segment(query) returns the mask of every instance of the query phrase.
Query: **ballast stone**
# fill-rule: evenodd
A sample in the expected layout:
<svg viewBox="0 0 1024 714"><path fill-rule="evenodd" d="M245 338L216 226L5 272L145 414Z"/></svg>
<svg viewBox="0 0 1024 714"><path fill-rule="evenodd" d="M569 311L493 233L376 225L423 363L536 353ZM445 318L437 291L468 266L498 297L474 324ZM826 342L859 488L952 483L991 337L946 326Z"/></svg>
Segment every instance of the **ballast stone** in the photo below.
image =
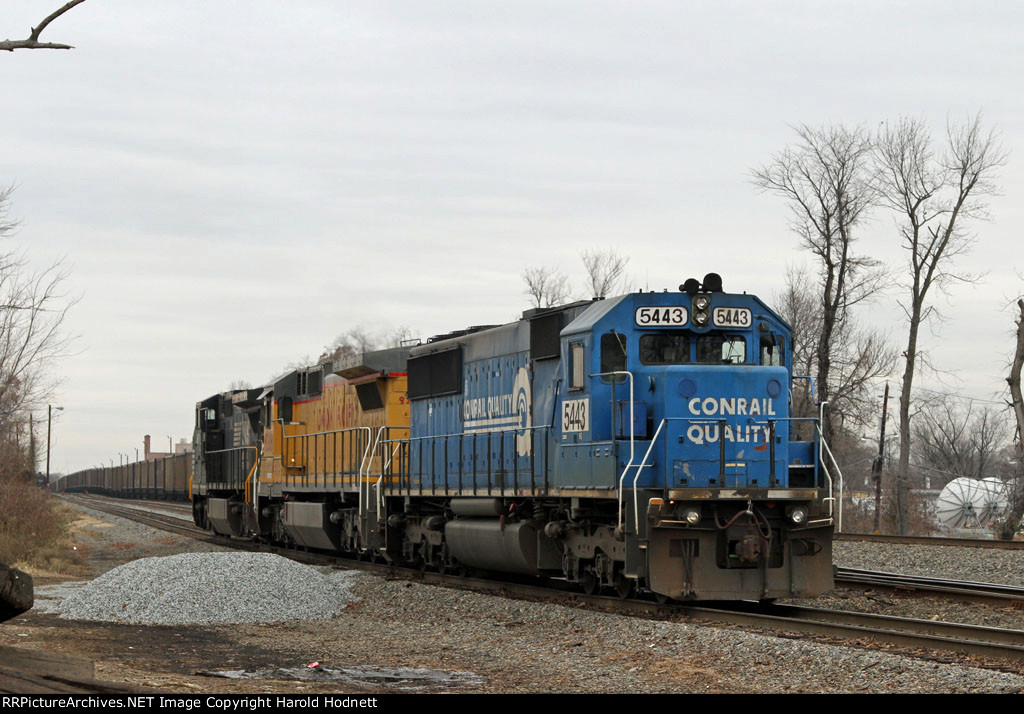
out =
<svg viewBox="0 0 1024 714"><path fill-rule="evenodd" d="M194 553L138 559L116 568L76 589L55 607L65 619L160 625L263 623L330 618L341 612L348 604L357 600L350 592L354 572L339 571L326 575L316 569L273 554L232 553Z"/></svg>

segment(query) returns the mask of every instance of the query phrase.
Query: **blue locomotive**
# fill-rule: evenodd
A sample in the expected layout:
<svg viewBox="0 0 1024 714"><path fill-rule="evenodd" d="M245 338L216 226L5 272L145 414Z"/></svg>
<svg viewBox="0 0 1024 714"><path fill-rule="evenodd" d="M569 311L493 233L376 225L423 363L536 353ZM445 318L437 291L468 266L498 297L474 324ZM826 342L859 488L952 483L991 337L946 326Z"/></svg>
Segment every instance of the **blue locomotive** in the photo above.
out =
<svg viewBox="0 0 1024 714"><path fill-rule="evenodd" d="M520 321L437 337L411 351L408 362L408 393L412 406L409 439L385 440L384 451L397 455L385 470L378 507L388 524L381 547L402 558L442 568L455 566L567 578L590 592L605 586L624 596L638 589L673 599L763 599L817 595L832 588L832 498L828 475L820 466L820 438L797 441L799 431L818 435L815 419L802 431L790 411L792 383L791 330L777 314L753 295L724 293L720 277L710 273L701 283L691 278L676 292L643 292L524 313Z"/></svg>

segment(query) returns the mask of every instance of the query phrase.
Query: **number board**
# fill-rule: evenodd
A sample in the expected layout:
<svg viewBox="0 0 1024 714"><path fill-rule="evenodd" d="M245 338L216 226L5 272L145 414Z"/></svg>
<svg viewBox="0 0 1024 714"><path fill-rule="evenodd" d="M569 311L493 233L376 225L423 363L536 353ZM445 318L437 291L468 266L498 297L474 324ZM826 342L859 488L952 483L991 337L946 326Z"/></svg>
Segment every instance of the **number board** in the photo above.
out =
<svg viewBox="0 0 1024 714"><path fill-rule="evenodd" d="M681 326L687 323L688 315L686 307L677 306L660 307L649 306L637 308L635 312L635 324L639 326Z"/></svg>
<svg viewBox="0 0 1024 714"><path fill-rule="evenodd" d="M589 431L590 426L589 421L589 399L579 399L575 400L567 400L562 402L562 432L584 432Z"/></svg>
<svg viewBox="0 0 1024 714"><path fill-rule="evenodd" d="M717 327L726 327L743 328L751 326L751 310L744 308L720 307L713 308L713 325Z"/></svg>

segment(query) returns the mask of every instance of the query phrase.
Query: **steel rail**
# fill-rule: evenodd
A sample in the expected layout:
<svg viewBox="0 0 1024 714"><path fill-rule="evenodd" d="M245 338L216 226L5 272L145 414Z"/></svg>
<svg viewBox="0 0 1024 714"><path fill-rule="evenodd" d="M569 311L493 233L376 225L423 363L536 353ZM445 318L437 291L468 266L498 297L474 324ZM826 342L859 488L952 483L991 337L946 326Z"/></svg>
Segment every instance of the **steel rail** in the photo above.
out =
<svg viewBox="0 0 1024 714"><path fill-rule="evenodd" d="M1014 549L1024 549L1024 540L1003 541L994 539L935 536L905 536L874 534L844 532L836 536L836 541L887 543L940 546L974 547L981 548Z"/></svg>
<svg viewBox="0 0 1024 714"><path fill-rule="evenodd" d="M847 586L877 588L925 594L934 594L963 601L1019 607L1024 608L1024 588L996 583L965 581L840 567L836 572L835 583Z"/></svg>
<svg viewBox="0 0 1024 714"><path fill-rule="evenodd" d="M758 603L741 603L719 607L700 607L680 606L681 610L697 619L708 620L723 620L736 624L770 627L776 629L852 639L864 638L905 647L953 651L995 659L1024 662L1024 631L892 616L815 608L796 605L762 605Z"/></svg>

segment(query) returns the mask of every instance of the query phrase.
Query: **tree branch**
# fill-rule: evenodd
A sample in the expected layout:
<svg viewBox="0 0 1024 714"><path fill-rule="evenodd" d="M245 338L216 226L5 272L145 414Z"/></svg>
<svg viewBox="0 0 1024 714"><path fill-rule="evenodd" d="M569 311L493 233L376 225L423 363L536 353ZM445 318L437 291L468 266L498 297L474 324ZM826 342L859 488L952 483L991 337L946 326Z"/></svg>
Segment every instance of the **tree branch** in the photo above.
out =
<svg viewBox="0 0 1024 714"><path fill-rule="evenodd" d="M16 49L72 49L73 46L64 44L39 42L39 37L43 30L54 20L75 6L80 4L86 0L71 0L48 16L37 26L32 28L29 37L24 40L6 40L0 41L0 50L12 52Z"/></svg>

